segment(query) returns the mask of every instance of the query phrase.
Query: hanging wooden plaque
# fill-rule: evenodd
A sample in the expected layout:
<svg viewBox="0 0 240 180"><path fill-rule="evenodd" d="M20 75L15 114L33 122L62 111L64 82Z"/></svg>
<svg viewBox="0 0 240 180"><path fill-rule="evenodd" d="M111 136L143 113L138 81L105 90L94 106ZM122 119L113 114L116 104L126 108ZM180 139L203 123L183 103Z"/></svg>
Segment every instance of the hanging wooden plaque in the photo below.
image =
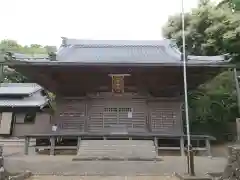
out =
<svg viewBox="0 0 240 180"><path fill-rule="evenodd" d="M109 75L112 79L112 92L118 94L124 93L124 77L127 76L131 76L128 74L109 74Z"/></svg>
<svg viewBox="0 0 240 180"><path fill-rule="evenodd" d="M124 76L118 75L113 75L112 78L112 92L115 93L124 93Z"/></svg>

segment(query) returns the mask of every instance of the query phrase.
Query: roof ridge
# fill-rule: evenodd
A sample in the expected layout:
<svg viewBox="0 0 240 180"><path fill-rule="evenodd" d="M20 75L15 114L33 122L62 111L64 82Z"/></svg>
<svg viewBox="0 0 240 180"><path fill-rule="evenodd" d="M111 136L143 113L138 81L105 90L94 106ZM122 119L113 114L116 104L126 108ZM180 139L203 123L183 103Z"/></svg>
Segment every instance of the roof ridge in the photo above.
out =
<svg viewBox="0 0 240 180"><path fill-rule="evenodd" d="M167 39L159 40L96 40L78 39L74 39L62 38L62 45L65 46L72 46L70 45L77 46L111 46L115 47L128 46L165 46L170 44L171 40Z"/></svg>

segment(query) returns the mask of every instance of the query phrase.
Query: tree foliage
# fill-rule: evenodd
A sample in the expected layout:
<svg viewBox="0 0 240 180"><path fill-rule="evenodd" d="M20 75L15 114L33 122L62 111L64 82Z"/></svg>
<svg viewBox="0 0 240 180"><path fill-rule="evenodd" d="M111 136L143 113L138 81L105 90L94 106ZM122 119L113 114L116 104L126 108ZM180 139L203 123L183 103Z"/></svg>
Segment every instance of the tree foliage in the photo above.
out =
<svg viewBox="0 0 240 180"><path fill-rule="evenodd" d="M225 6L218 7L212 3L207 1L201 1L198 7L191 12L185 15L185 23L186 46L188 53L198 55L217 55L225 53L230 53L236 57L236 60L240 53L240 43L239 39L240 35L240 13L233 13L231 9ZM176 15L169 17L168 23L166 25L163 29L163 35L167 38L175 39L178 45L182 47L182 38L181 21L180 14L176 14Z"/></svg>
<svg viewBox="0 0 240 180"><path fill-rule="evenodd" d="M218 7L225 6L229 7L233 12L235 11L239 11L240 9L240 0L225 0L221 1L218 5Z"/></svg>
<svg viewBox="0 0 240 180"><path fill-rule="evenodd" d="M185 28L186 48L187 54L200 55L218 55L228 53L230 53L236 62L238 63L240 56L240 12L232 10L237 7L231 3L234 1L223 1L217 5L208 0L203 0L199 2L199 6L190 12L185 14ZM201 86L195 91L189 93L190 100L189 101L191 125L192 131L217 135L227 132L227 122L232 121L238 116L235 86L233 79L233 74L231 71L227 71L214 78L212 81ZM168 21L163 29L163 36L175 40L179 47L182 47L182 29L181 14L177 14L169 17Z"/></svg>
<svg viewBox="0 0 240 180"><path fill-rule="evenodd" d="M238 110L237 106L235 86L233 77L233 73L231 71L227 71L222 73L211 81L210 83L207 83L199 87L199 89L189 93L189 97L190 97L189 101L190 115L192 131L196 133L206 133L211 134L218 137L218 138L222 138L224 133L228 133L229 131L228 126L230 122L235 122L236 117L238 117Z"/></svg>
<svg viewBox="0 0 240 180"><path fill-rule="evenodd" d="M16 52L26 54L28 54L32 56L39 55L47 54L47 47L44 47L38 44L32 44L28 46L23 46L17 43L17 41L9 39L5 39L0 42L0 52L2 55L6 52ZM4 68L3 66L3 75L2 73L0 74L4 77L0 77L1 80L0 81L3 82L26 82L28 81L26 77L12 69L9 68L5 66Z"/></svg>
<svg viewBox="0 0 240 180"><path fill-rule="evenodd" d="M0 43L0 54L4 54L7 52L15 52L20 53L27 54L34 57L35 56L39 56L48 54L49 51L47 50L52 49L56 49L56 47L51 46L47 46L43 47L42 45L36 44L32 44L28 46L23 46L19 44L14 40L6 39L7 40L2 40ZM1 72L0 81L1 82L11 82L16 83L25 82L29 82L29 80L24 76L18 72L6 66L4 67L0 66L1 67L0 71L2 71L3 71L3 73ZM47 93L49 100L51 113L54 113L55 111L55 103L54 98L55 100L55 95L50 92L47 92Z"/></svg>

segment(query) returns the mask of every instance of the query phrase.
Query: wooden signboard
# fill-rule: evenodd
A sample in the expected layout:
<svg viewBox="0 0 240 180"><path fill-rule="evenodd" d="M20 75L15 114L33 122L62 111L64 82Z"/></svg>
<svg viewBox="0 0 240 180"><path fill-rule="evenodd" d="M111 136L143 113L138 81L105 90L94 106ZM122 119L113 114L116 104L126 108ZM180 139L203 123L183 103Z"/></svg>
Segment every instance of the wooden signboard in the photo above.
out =
<svg viewBox="0 0 240 180"><path fill-rule="evenodd" d="M124 93L124 78L125 76L129 76L129 74L110 74L109 76L113 77L112 78L112 92L118 94Z"/></svg>

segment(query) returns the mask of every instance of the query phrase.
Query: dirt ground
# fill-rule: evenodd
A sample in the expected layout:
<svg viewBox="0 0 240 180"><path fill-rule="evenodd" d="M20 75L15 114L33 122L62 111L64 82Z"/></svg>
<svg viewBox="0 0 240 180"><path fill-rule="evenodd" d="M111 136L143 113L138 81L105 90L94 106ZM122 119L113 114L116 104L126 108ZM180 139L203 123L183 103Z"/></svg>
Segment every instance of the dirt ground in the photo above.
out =
<svg viewBox="0 0 240 180"><path fill-rule="evenodd" d="M80 176L34 176L29 179L30 180L176 180L178 179L174 176L84 176L86 177Z"/></svg>

